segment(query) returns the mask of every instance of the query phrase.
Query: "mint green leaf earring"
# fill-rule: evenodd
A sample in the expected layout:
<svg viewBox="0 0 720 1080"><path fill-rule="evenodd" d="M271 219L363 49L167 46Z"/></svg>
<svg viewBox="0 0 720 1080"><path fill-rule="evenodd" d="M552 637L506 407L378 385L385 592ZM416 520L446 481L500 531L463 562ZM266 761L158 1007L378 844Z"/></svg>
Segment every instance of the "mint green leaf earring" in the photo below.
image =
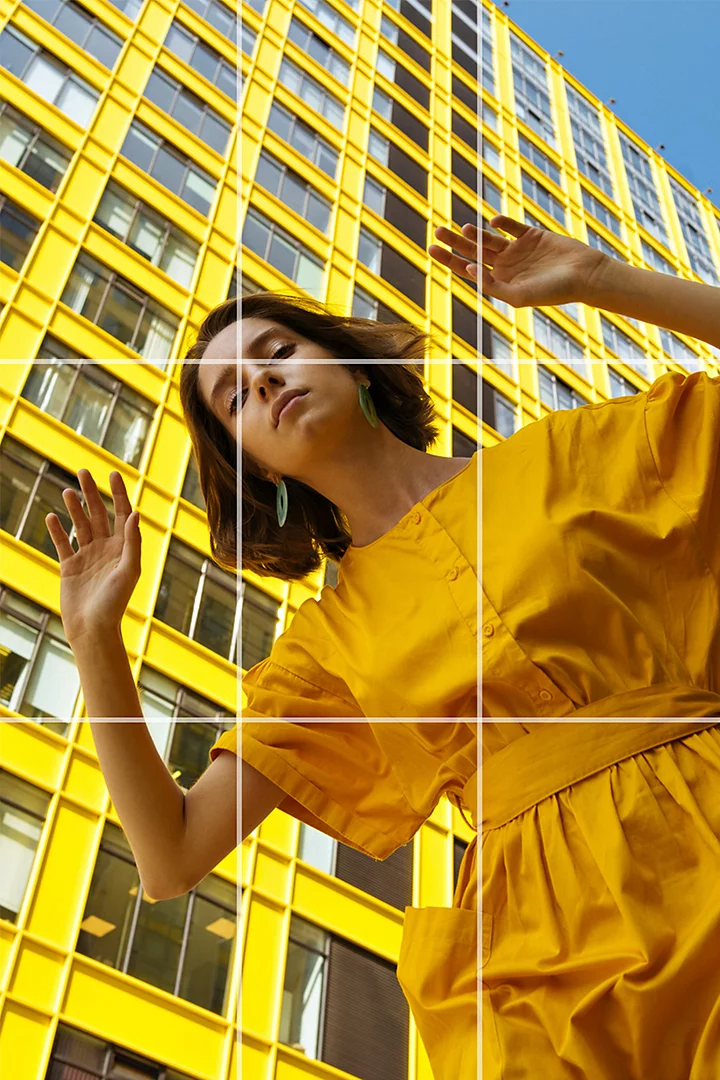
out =
<svg viewBox="0 0 720 1080"><path fill-rule="evenodd" d="M363 384L359 384L359 395L360 405L365 416L368 422L372 427L377 428L378 424L378 420L373 401L369 391L368 387Z"/></svg>
<svg viewBox="0 0 720 1080"><path fill-rule="evenodd" d="M282 478L277 485L276 496L276 507L278 523L280 527L284 526L287 517L288 505L288 494L285 482Z"/></svg>

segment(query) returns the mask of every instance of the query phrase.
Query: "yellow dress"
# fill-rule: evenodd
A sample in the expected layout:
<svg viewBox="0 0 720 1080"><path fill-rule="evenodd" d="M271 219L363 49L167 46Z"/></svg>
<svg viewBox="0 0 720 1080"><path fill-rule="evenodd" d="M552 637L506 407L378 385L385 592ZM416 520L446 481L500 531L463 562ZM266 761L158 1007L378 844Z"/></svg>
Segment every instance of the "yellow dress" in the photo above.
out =
<svg viewBox="0 0 720 1080"><path fill-rule="evenodd" d="M664 374L644 393L552 414L527 426L502 443L483 450L483 522L482 715L491 719L545 717L720 717L720 379L702 372L690 375Z"/></svg>
<svg viewBox="0 0 720 1080"><path fill-rule="evenodd" d="M249 704L241 710L243 718L478 718L478 689L477 598L478 594L477 451L463 468L415 505L391 530L369 545L348 549L339 566L337 588L325 586L319 600L309 599L300 606L287 630L274 642L270 657L251 667L242 680Z"/></svg>
<svg viewBox="0 0 720 1080"><path fill-rule="evenodd" d="M444 794L469 813L477 830L477 722L331 722L246 721L242 723L241 757L288 794L278 808L372 858L383 860L412 839ZM452 907L406 907L397 976L414 1017L436 1080L476 1080L478 1065L477 1045L478 971L477 837L473 839L463 857ZM237 753L237 726L222 735L209 753L212 761L222 749Z"/></svg>
<svg viewBox="0 0 720 1080"><path fill-rule="evenodd" d="M720 657L718 591L720 576L720 378L672 373L660 377L645 394L551 415L483 453L483 715L493 719L482 723L482 1080L608 1080L712 1080L720 1072L720 724L704 717L720 717Z"/></svg>

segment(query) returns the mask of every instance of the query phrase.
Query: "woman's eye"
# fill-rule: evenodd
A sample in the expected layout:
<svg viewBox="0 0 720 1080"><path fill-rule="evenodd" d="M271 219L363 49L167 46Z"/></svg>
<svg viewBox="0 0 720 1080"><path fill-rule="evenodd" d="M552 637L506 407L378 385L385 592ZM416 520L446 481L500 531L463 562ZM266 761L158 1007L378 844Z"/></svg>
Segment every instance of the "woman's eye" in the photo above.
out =
<svg viewBox="0 0 720 1080"><path fill-rule="evenodd" d="M229 411L231 416L236 411L237 405L237 391L233 396L230 403Z"/></svg>
<svg viewBox="0 0 720 1080"><path fill-rule="evenodd" d="M277 350L273 353L272 358L273 359L277 358L281 353L288 349L294 350L295 347L293 343L288 345L282 346Z"/></svg>

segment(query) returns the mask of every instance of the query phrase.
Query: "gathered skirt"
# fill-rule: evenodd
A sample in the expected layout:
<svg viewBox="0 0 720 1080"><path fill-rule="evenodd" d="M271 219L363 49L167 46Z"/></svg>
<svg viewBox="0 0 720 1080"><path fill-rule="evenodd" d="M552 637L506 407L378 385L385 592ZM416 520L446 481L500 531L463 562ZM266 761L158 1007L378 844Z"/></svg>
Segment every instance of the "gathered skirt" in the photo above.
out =
<svg viewBox="0 0 720 1080"><path fill-rule="evenodd" d="M711 1080L720 1076L720 724L707 721L685 724L541 723L483 763L481 1011L483 1080Z"/></svg>

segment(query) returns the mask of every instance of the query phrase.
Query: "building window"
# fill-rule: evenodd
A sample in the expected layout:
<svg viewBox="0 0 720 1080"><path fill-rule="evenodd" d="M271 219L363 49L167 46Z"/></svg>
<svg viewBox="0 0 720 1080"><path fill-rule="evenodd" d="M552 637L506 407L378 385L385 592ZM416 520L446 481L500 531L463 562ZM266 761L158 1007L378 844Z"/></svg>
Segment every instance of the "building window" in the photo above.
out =
<svg viewBox="0 0 720 1080"><path fill-rule="evenodd" d="M176 226L129 193L111 178L107 185L93 220L102 226L186 289L190 289L200 245L188 237Z"/></svg>
<svg viewBox="0 0 720 1080"><path fill-rule="evenodd" d="M563 410L575 408L589 404L588 400L543 365L538 365L539 392L540 400L552 410Z"/></svg>
<svg viewBox="0 0 720 1080"><path fill-rule="evenodd" d="M349 86L350 76L350 66L346 60L317 34L293 15L288 31L288 39L294 43L303 53L313 59L326 71L345 86Z"/></svg>
<svg viewBox="0 0 720 1080"><path fill-rule="evenodd" d="M219 0L183 0L183 2L237 47L237 34L238 12L231 10ZM262 15L266 0L244 0L252 7Z"/></svg>
<svg viewBox="0 0 720 1080"><path fill-rule="evenodd" d="M237 101L237 88L235 68L197 35L175 19L169 28L164 45L197 74L203 77L233 100ZM247 27L243 24L243 35Z"/></svg>
<svg viewBox="0 0 720 1080"><path fill-rule="evenodd" d="M155 407L153 403L99 365L85 360L77 364L57 362L33 364L21 395L48 416L102 448L104 452L135 469L139 468L155 417ZM62 505L61 490L51 492L48 487L44 497ZM106 502L112 526L114 518L113 499L108 497ZM48 553L57 560L55 546L47 536ZM74 537L72 522L66 511L60 518L69 522L69 536ZM79 484L75 479L70 486L75 490Z"/></svg>
<svg viewBox="0 0 720 1080"><path fill-rule="evenodd" d="M506 439L515 432L517 424L516 405L483 378L482 383L482 420Z"/></svg>
<svg viewBox="0 0 720 1080"><path fill-rule="evenodd" d="M335 181L337 172L338 153L325 139L297 117L276 102L272 103L267 127L328 175Z"/></svg>
<svg viewBox="0 0 720 1080"><path fill-rule="evenodd" d="M5 26L0 35L0 67L4 67L45 100L53 104L70 119L83 129L87 128L99 98L99 92L74 73L70 67L48 51L44 50L14 27Z"/></svg>
<svg viewBox="0 0 720 1080"><path fill-rule="evenodd" d="M477 372L464 363L452 363L452 398L475 416L479 416L479 382Z"/></svg>
<svg viewBox="0 0 720 1080"><path fill-rule="evenodd" d="M182 126L200 139L219 154L223 155L226 151L231 130L230 125L224 120L206 103L176 80L165 73L157 69L151 73L145 88L145 96Z"/></svg>
<svg viewBox="0 0 720 1080"><path fill-rule="evenodd" d="M13 166L35 180L53 193L57 190L72 157L72 152L50 136L37 124L5 102L0 104L0 157Z"/></svg>
<svg viewBox="0 0 720 1080"><path fill-rule="evenodd" d="M23 0L25 6L29 7L102 65L110 69L114 67L123 44L122 39L115 34L96 16L91 14L83 7L69 0Z"/></svg>
<svg viewBox="0 0 720 1080"><path fill-rule="evenodd" d="M615 398L626 396L633 396L641 392L639 388L617 372L612 367L608 367L608 372L611 397Z"/></svg>
<svg viewBox="0 0 720 1080"><path fill-rule="evenodd" d="M172 347L179 324L178 318L127 279L101 264L87 253L82 252L77 259L61 298L64 304L146 359L168 359L172 353Z"/></svg>
<svg viewBox="0 0 720 1080"><path fill-rule="evenodd" d="M277 197L282 203L324 234L328 232L331 210L331 204L322 196L305 180L301 176L263 149L260 154L255 177L256 182Z"/></svg>
<svg viewBox="0 0 720 1080"><path fill-rule="evenodd" d="M556 322L534 308L533 312L534 328L534 336L540 345L561 360L571 359L584 362L585 355L584 346L564 330Z"/></svg>
<svg viewBox="0 0 720 1080"><path fill-rule="evenodd" d="M288 233L255 209L247 212L242 234L242 243L281 273L295 282L299 287L318 298L322 289L324 274L324 265L313 253Z"/></svg>
<svg viewBox="0 0 720 1080"><path fill-rule="evenodd" d="M290 91L302 99L310 108L324 116L330 123L342 131L344 121L345 107L317 81L290 60L284 57L281 63L279 75L279 81Z"/></svg>
<svg viewBox="0 0 720 1080"><path fill-rule="evenodd" d="M139 122L135 120L128 131L120 153L203 215L207 216L216 192L216 186L211 177L166 141Z"/></svg>
<svg viewBox="0 0 720 1080"><path fill-rule="evenodd" d="M26 213L6 196L0 194L0 261L19 273L21 270L40 227L41 222Z"/></svg>
<svg viewBox="0 0 720 1080"><path fill-rule="evenodd" d="M248 670L269 656L275 639L280 605L275 599L243 579L242 584L242 649L241 662L244 670Z"/></svg>

